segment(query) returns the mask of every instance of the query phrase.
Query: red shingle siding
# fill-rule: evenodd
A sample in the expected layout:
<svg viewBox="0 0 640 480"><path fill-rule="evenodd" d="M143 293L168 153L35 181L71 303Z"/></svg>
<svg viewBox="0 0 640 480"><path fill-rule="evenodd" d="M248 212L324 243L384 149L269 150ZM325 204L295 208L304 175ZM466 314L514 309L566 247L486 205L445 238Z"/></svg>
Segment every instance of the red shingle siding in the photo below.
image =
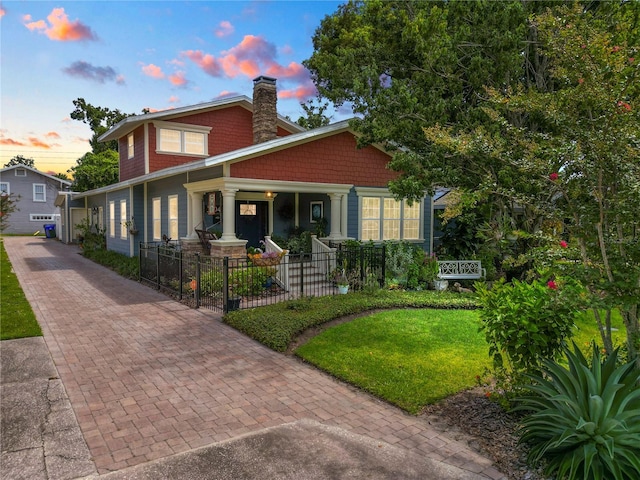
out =
<svg viewBox="0 0 640 480"><path fill-rule="evenodd" d="M231 165L231 176L235 177L307 182L338 183L377 187L385 187L391 179L396 177L397 173L386 169L390 156L373 147L357 149L355 139L351 133L343 133L277 152Z"/></svg>
<svg viewBox="0 0 640 480"><path fill-rule="evenodd" d="M144 127L140 126L134 132L134 157L130 159L128 157L128 147L127 136L123 137L119 139L119 175L120 181L131 179L142 175L145 173L144 150Z"/></svg>
<svg viewBox="0 0 640 480"><path fill-rule="evenodd" d="M225 109L215 110L169 120L174 122L202 126L209 126L213 128L209 135L208 156L213 156L249 146L253 144L252 117L251 112L239 106L235 106ZM162 169L195 161L206 157L197 157L180 155L156 154L156 128L150 123L149 128L150 162L149 163L150 173ZM288 131L278 128L278 135L283 136L290 135Z"/></svg>

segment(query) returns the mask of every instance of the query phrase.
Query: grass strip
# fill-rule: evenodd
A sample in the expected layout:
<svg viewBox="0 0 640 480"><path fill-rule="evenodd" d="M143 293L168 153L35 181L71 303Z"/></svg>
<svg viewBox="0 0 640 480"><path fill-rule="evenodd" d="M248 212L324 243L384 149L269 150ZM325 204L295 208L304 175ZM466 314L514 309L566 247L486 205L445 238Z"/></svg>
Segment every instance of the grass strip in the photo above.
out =
<svg viewBox="0 0 640 480"><path fill-rule="evenodd" d="M13 270L4 246L3 240L0 237L0 340L4 340L37 336L42 336L42 332L31 307L25 296L23 291Z"/></svg>

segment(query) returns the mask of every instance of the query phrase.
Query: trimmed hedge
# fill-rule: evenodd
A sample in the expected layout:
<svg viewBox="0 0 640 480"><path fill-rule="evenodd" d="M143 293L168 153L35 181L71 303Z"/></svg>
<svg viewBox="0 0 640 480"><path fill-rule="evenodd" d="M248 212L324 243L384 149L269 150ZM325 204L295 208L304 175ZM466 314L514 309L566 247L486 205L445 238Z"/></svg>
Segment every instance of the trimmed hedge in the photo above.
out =
<svg viewBox="0 0 640 480"><path fill-rule="evenodd" d="M319 297L309 297L251 309L246 309L230 312L223 317L224 322L275 351L284 352L297 335L314 326L320 325L343 316L361 313L376 309L407 308L478 309L474 295L445 292L421 291L380 290L372 294L359 292L342 295Z"/></svg>

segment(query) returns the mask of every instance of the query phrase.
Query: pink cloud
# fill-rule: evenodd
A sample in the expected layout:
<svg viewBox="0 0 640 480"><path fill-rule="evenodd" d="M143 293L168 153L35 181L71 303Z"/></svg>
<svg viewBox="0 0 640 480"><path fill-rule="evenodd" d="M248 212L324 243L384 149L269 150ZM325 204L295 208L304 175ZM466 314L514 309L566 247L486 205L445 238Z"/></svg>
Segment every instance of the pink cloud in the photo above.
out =
<svg viewBox="0 0 640 480"><path fill-rule="evenodd" d="M26 144L22 142L14 140L10 138L1 138L0 140L0 144L2 145L15 146L25 146Z"/></svg>
<svg viewBox="0 0 640 480"><path fill-rule="evenodd" d="M215 35L219 38L225 37L234 33L235 29L232 24L228 21L222 21L219 25L215 32Z"/></svg>
<svg viewBox="0 0 640 480"><path fill-rule="evenodd" d="M35 137L29 137L28 139L31 146L39 148L50 149L51 147L52 146Z"/></svg>
<svg viewBox="0 0 640 480"><path fill-rule="evenodd" d="M278 92L278 97L284 99L289 99L293 98L302 102L303 102L317 95L317 91L315 86L310 81L309 83L300 85L292 89L286 90L282 90Z"/></svg>
<svg viewBox="0 0 640 480"><path fill-rule="evenodd" d="M142 68L142 72L146 75L153 78L161 79L165 77L164 73L163 73L161 68L153 64L148 64L150 65L143 65Z"/></svg>
<svg viewBox="0 0 640 480"><path fill-rule="evenodd" d="M205 54L201 51L197 50L187 50L180 54L188 58L201 68L204 72L212 76L216 77L220 77L223 73L220 64L216 59L216 58L209 54Z"/></svg>
<svg viewBox="0 0 640 480"><path fill-rule="evenodd" d="M47 17L48 23L43 20L31 21L31 15L26 15L22 18L25 23L25 27L32 31L37 31L46 35L49 39L59 41L74 41L97 40L97 37L91 29L91 28L83 24L78 20L70 22L63 8L54 8Z"/></svg>
<svg viewBox="0 0 640 480"><path fill-rule="evenodd" d="M4 7L0 6L0 18L1 18L6 15L6 9Z"/></svg>
<svg viewBox="0 0 640 480"><path fill-rule="evenodd" d="M300 64L292 61L287 67L274 63L267 68L266 75L274 77L279 79L282 78L303 82L310 81L310 76L308 71Z"/></svg>
<svg viewBox="0 0 640 480"><path fill-rule="evenodd" d="M50 138L57 139L61 138L59 134L56 132L51 131L46 134L45 135L46 138Z"/></svg>
<svg viewBox="0 0 640 480"><path fill-rule="evenodd" d="M175 96L171 96L168 101L170 103L178 103L180 101L179 97Z"/></svg>
<svg viewBox="0 0 640 480"><path fill-rule="evenodd" d="M188 81L185 77L185 73L181 71L180 71L173 74L168 77L171 84L175 86L182 86L187 85Z"/></svg>

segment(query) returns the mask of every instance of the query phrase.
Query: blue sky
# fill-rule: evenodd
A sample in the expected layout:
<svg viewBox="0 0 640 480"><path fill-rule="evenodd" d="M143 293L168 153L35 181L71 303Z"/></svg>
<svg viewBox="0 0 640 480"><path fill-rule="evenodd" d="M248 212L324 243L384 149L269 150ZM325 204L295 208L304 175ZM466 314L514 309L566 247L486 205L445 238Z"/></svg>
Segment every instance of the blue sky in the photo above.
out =
<svg viewBox="0 0 640 480"><path fill-rule="evenodd" d="M315 96L315 90L302 64L313 52L312 35L324 17L333 13L342 2L320 0L312 1L113 1L0 1L0 111L0 167L18 154L34 159L36 168L49 173L65 172L89 149L90 128L81 122L70 119L74 99L81 98L93 105L138 114L145 108L155 111L207 102L228 95L252 95L252 79L262 74L278 78L278 112L296 120L303 112L299 104Z"/></svg>

